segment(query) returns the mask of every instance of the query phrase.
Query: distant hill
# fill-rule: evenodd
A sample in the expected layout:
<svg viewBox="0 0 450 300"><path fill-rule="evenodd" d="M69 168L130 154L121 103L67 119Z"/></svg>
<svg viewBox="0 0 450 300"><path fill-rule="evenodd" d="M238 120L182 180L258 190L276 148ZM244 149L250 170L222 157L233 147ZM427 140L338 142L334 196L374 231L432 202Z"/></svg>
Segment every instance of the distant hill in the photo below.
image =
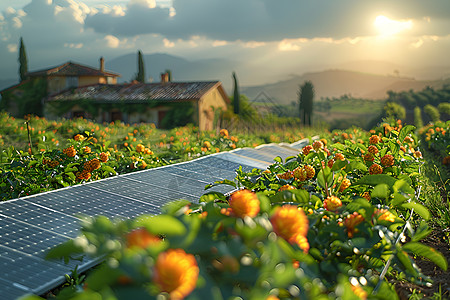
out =
<svg viewBox="0 0 450 300"><path fill-rule="evenodd" d="M230 78L234 69L239 63L224 59L205 59L192 61L179 57L171 55L159 53L144 55L144 62L147 80L151 77L153 82L160 82L160 74L167 69L171 69L173 81L195 81L221 80L221 78ZM118 80L121 82L128 82L133 79L137 71L137 53L133 53L118 57L105 63L105 69L119 73L123 76Z"/></svg>
<svg viewBox="0 0 450 300"><path fill-rule="evenodd" d="M300 76L295 75L289 79L270 84L246 87L241 87L241 93L246 94L250 99L254 99L263 91L275 100L283 104L288 104L298 99L299 86L307 80L311 81L315 87L316 99L328 97L339 97L343 95L347 95L360 98L377 99L385 99L388 90L398 91L407 90L420 90L428 85L437 88L442 87L443 84L450 83L450 79L446 80L424 81L416 80L412 78L406 78L390 76L377 75L353 71L339 70L329 70L325 71L306 73Z"/></svg>

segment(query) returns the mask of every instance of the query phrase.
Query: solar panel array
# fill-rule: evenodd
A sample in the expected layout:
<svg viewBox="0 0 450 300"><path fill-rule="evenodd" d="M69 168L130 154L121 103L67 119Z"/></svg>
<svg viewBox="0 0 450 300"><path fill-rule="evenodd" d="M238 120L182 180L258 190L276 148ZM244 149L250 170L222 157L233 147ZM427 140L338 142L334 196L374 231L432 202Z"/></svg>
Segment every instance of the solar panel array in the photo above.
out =
<svg viewBox="0 0 450 300"><path fill-rule="evenodd" d="M46 261L44 258L47 251L59 244L77 236L79 232L79 215L91 216L103 215L112 218L128 219L143 214L159 214L162 206L173 200L186 199L195 202L205 193L204 186L218 180L226 179L233 180L236 174L235 170L241 166L246 171L256 168L263 169L273 163L273 158L279 156L284 159L288 157L297 155L300 143L296 143L293 148L285 144L264 145L254 149L246 148L211 155L191 161L117 176L106 179L0 203L0 294L2 299L15 299L26 294L40 295L65 282L64 275L70 273L79 262L66 263L57 261ZM99 262L94 260L84 260L77 268L81 273ZM230 186L220 185L207 190L228 193L234 189ZM303 145L308 141L302 141Z"/></svg>

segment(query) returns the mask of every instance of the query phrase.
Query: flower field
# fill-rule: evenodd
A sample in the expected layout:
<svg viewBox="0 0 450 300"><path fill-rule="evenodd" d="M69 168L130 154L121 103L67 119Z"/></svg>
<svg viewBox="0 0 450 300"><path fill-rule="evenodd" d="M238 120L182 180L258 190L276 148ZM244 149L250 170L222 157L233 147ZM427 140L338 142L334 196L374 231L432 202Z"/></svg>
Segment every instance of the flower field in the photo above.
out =
<svg viewBox="0 0 450 300"><path fill-rule="evenodd" d="M399 299L396 288L397 282L407 282L417 287L433 285L432 280L424 274L415 262L420 258L430 261L438 268L446 271L448 258L423 242L432 231L431 224L436 212L428 209L428 201L422 173L425 163L418 143L427 152L435 146L439 156L448 155L448 123L424 129L416 136L414 127L399 123L385 123L369 132L353 129L330 133L300 150L298 155L286 159L276 158L274 164L264 170L255 169L247 173L238 168L235 181L217 182L206 187L222 184L232 185L237 190L230 195L213 192L205 193L197 204L182 200L167 205L161 215L143 215L132 220L116 221L101 217L83 220L82 235L50 251L48 258L68 258L83 255L105 257L105 262L90 272L84 282L78 282L62 290L57 297L61 299L346 299ZM111 170L104 167L116 153L114 147L101 146L99 156L93 157L86 148L90 135L84 139L77 137L57 155L67 155L66 161L83 156L83 163L73 161L75 182L81 168L91 170L91 177ZM134 155L148 155L157 157L157 150L142 143L133 147ZM46 152L49 158L45 165L57 159ZM224 131L215 138L226 139ZM208 139L212 146L217 140ZM430 142L425 148L422 141Z"/></svg>
<svg viewBox="0 0 450 300"><path fill-rule="evenodd" d="M213 153L244 147L253 147L261 144L275 142L294 142L307 136L309 130L286 130L256 135L231 134L225 129L215 132L201 132L193 126L180 127L172 130L159 130L152 124L138 124L130 125L119 122L108 124L97 124L84 119L58 121L51 121L38 117L30 116L25 119L16 119L5 113L0 113L0 122L5 125L0 128L0 197L2 201L112 176L187 160Z"/></svg>

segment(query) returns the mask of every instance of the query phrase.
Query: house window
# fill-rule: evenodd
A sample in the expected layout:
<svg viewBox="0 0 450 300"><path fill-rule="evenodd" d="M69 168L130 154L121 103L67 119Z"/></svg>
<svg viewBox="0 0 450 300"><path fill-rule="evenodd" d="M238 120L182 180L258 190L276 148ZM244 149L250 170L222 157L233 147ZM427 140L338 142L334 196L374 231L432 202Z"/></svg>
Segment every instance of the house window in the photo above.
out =
<svg viewBox="0 0 450 300"><path fill-rule="evenodd" d="M111 121L122 120L122 113L119 111L115 111L111 112Z"/></svg>
<svg viewBox="0 0 450 300"><path fill-rule="evenodd" d="M69 76L67 77L66 78L66 88L77 87L78 85L78 77L74 76Z"/></svg>
<svg viewBox="0 0 450 300"><path fill-rule="evenodd" d="M108 77L110 76L106 77L107 81L107 84L114 84L114 78L112 77Z"/></svg>

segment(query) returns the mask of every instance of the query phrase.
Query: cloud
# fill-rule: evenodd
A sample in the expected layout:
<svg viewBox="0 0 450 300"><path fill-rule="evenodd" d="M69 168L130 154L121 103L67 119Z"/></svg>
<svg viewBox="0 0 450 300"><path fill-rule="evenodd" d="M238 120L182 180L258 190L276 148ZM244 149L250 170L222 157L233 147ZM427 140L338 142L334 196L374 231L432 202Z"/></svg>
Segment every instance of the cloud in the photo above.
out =
<svg viewBox="0 0 450 300"><path fill-rule="evenodd" d="M120 44L120 40L114 36L110 35L106 35L104 39L106 40L107 44L108 47L113 48L118 48Z"/></svg>
<svg viewBox="0 0 450 300"><path fill-rule="evenodd" d="M335 1L319 0L315 1L303 0L285 0L281 1L265 0L206 0L173 0L173 8L155 6L154 1L144 0L131 0L123 11L123 15L119 16L111 11L104 11L90 14L86 20L86 26L98 32L122 36L130 36L142 34L158 34L170 39L184 39L188 40L193 36L201 36L211 40L228 41L235 41L240 40L245 42L254 41L258 42L279 41L283 39L310 38L317 37L339 39L348 37L353 38L377 34L372 22L376 16L390 11L389 18L397 20L402 19L428 21L428 34L442 35L450 33L450 26L441 26L440 21L445 20L448 24L448 17L442 11L450 11L450 0L436 0L430 5L421 0L404 0L392 1L388 0L370 1L343 0Z"/></svg>

